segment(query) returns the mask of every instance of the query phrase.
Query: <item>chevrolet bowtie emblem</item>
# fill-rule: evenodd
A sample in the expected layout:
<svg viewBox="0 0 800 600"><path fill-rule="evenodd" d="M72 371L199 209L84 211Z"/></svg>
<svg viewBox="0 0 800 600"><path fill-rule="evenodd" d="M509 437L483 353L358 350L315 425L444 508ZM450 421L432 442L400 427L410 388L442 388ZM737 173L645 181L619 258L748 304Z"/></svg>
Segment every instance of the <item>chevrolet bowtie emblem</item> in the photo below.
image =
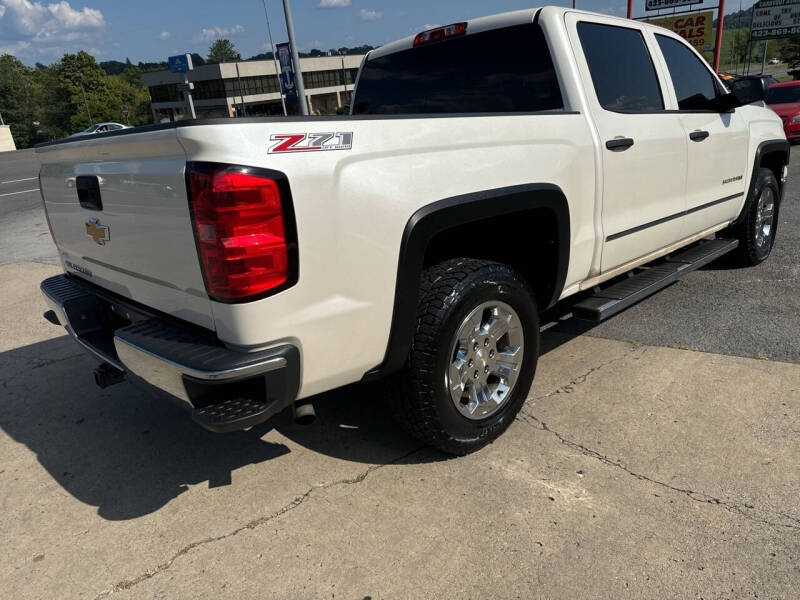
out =
<svg viewBox="0 0 800 600"><path fill-rule="evenodd" d="M110 241L110 231L109 227L101 224L97 218L93 218L88 221L85 224L87 234L99 245L104 245L106 241Z"/></svg>

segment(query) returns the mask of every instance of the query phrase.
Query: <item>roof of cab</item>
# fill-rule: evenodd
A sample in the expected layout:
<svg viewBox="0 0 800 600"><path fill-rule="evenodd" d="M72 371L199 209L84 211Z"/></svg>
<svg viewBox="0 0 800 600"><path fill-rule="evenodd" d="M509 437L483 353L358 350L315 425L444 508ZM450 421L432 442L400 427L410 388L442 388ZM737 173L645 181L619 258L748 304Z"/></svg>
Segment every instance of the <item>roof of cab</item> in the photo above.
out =
<svg viewBox="0 0 800 600"><path fill-rule="evenodd" d="M622 23L632 23L627 18L587 11L555 6L547 6L520 10L471 19L461 19L452 22L468 22L467 35L483 32L488 30L524 24L532 22L540 11L558 15L573 12L616 20ZM365 60L370 60L378 57L413 48L414 38L425 29L421 31L398 40L386 44L368 53ZM654 28L658 26L645 23L638 21L634 21L637 25Z"/></svg>
<svg viewBox="0 0 800 600"><path fill-rule="evenodd" d="M462 20L453 22L461 22L466 21L468 24L467 35L498 28L524 24L532 22L538 8L531 8L479 18ZM406 37L387 44L369 52L368 59L374 58L413 48L413 43L417 34L426 30L421 31Z"/></svg>

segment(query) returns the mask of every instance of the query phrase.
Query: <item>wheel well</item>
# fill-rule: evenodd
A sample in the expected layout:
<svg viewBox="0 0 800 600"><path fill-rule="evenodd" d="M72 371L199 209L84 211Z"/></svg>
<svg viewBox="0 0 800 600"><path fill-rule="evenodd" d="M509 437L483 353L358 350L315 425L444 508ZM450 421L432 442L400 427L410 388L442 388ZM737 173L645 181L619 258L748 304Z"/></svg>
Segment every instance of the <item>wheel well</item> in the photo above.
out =
<svg viewBox="0 0 800 600"><path fill-rule="evenodd" d="M455 226L437 234L428 243L424 258L424 268L450 258L460 257L490 260L508 265L520 272L532 286L539 310L543 310L550 305L556 292L559 264L559 232L556 213L548 208L536 208L502 215L490 217Z"/></svg>
<svg viewBox="0 0 800 600"><path fill-rule="evenodd" d="M788 162L788 158L784 151L773 151L762 156L760 163L760 168L766 168L771 170L774 174L780 186L784 185L781 180L783 168Z"/></svg>

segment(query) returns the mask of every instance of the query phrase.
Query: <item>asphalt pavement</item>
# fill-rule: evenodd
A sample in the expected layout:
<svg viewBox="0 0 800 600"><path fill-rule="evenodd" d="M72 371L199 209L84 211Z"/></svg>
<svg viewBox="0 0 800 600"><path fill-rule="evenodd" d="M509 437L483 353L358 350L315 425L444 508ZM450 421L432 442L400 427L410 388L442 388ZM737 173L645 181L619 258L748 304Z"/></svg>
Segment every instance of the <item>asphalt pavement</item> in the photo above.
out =
<svg viewBox="0 0 800 600"><path fill-rule="evenodd" d="M38 187L39 162L33 150L20 150L22 151L0 153L0 264L29 260L53 263L57 263L57 251L51 239L42 207L42 202Z"/></svg>
<svg viewBox="0 0 800 600"><path fill-rule="evenodd" d="M789 361L800 363L800 153L795 153L790 163L788 186L780 213L775 245L769 259L757 267L737 268L724 258L685 276L675 284L614 317L588 330L579 321L571 320L559 325L559 330L584 333L593 336L624 340L634 340L653 345L688 348L717 353Z"/></svg>

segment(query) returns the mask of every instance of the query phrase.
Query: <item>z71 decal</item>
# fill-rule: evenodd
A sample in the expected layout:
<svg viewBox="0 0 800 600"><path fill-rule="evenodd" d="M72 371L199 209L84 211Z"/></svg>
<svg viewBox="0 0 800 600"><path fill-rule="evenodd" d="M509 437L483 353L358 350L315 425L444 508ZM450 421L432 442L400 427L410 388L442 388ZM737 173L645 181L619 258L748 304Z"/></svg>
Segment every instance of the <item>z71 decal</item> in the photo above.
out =
<svg viewBox="0 0 800 600"><path fill-rule="evenodd" d="M270 136L270 141L275 143L269 149L269 153L303 152L310 151L347 150L352 149L353 132L338 132L336 133L285 134L274 134Z"/></svg>

